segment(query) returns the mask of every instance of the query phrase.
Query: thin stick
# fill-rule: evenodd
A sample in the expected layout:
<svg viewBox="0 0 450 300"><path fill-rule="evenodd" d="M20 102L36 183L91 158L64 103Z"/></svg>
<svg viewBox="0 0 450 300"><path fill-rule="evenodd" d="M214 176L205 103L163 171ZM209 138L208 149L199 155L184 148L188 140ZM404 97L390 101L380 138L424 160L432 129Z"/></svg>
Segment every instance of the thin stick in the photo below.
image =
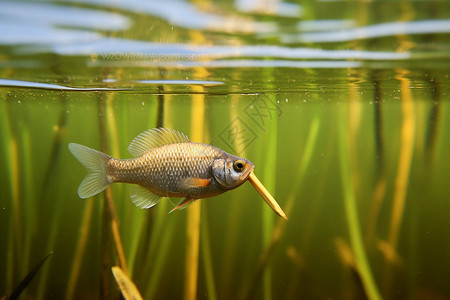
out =
<svg viewBox="0 0 450 300"><path fill-rule="evenodd" d="M286 215L282 209L273 197L267 190L259 180L253 172L250 174L248 179L253 186L257 191L263 198L269 206L273 209L276 214L283 218L287 220L288 219Z"/></svg>

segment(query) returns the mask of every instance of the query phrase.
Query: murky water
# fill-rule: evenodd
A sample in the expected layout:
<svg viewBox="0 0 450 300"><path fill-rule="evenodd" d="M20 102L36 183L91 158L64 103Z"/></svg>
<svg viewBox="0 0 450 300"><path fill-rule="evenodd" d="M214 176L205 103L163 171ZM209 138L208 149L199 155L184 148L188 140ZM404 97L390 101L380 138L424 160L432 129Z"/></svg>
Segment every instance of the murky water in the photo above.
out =
<svg viewBox="0 0 450 300"><path fill-rule="evenodd" d="M0 172L0 295L11 294L25 276L48 254L52 253L22 292L23 298L52 299L110 299L120 294L110 268L120 264L145 299L300 299L381 299L446 299L450 293L447 280L449 273L449 184L450 116L449 97L450 3L444 1L374 2L310 1L300 4L276 1L195 2L179 1L96 1L22 2L0 2ZM288 214L287 223L275 215L249 183L217 197L201 200L187 209L167 214L175 205L167 198L151 210L141 210L131 203L127 185L111 186L124 260L118 255L105 194L87 200L79 199L76 190L86 172L66 148L70 141L83 144L121 158L128 158L127 146L137 134L157 126L176 128L195 141L209 143L254 162L256 174Z"/></svg>

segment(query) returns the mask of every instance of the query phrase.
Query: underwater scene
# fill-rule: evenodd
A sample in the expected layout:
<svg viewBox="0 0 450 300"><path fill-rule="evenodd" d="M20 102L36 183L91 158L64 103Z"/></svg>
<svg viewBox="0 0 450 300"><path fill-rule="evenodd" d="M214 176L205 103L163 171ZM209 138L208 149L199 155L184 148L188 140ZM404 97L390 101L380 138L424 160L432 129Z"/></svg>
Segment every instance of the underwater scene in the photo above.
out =
<svg viewBox="0 0 450 300"><path fill-rule="evenodd" d="M101 0L15 1L0 1L0 299L436 299L450 299L450 1L237 0L233 1L199 0ZM86 171L93 162L80 163L77 158L82 145L119 159L138 157L150 148L180 142L173 137L143 141L135 137L154 128L175 129L194 142L211 145L228 153L232 160L215 174L218 161L206 164L207 178L192 176L181 181L191 191L216 187L221 193L180 194L176 197L148 198L149 190L136 194L133 182L108 184L87 183L79 196L79 187L87 173L89 179L105 171ZM165 163L164 172L185 163L184 175L201 166L194 154L191 161L182 156L172 165L158 155L153 164ZM231 186L230 176L245 169L249 171ZM149 179L156 171L146 172Z"/></svg>

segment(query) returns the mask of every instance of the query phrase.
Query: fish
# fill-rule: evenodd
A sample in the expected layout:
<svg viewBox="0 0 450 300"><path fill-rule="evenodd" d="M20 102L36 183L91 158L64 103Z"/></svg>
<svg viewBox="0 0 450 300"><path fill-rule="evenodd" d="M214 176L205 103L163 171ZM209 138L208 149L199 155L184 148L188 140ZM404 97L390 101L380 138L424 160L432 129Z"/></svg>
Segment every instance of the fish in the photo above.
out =
<svg viewBox="0 0 450 300"><path fill-rule="evenodd" d="M78 189L79 198L88 198L98 194L114 183L131 183L130 192L132 202L137 206L144 209L150 208L157 204L162 197L179 197L184 198L172 211L184 208L197 199L212 197L236 188L243 184L254 170L254 165L248 160L228 153L214 146L190 141L188 137L179 131L160 127L145 131L132 140L127 150L134 158L124 159L114 158L104 153L77 143L68 143L69 150L87 170L87 175L82 181Z"/></svg>

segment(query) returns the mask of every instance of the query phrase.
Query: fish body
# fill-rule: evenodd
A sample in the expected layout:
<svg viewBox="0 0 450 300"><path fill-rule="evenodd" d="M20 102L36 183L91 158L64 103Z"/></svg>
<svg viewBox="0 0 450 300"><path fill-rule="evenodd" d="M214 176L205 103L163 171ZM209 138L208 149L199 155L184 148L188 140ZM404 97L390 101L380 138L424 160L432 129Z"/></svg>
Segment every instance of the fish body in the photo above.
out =
<svg viewBox="0 0 450 300"><path fill-rule="evenodd" d="M71 143L68 150L87 168L88 174L79 186L78 193L81 198L88 198L99 193L112 183L120 182L134 184L131 193L132 201L141 208L148 208L154 206L163 197L182 197L186 199L174 209L183 207L196 199L215 196L239 186L247 180L254 167L250 161L230 154L216 147L210 145L192 142L182 133L174 130L162 128L155 128L142 133L133 140L128 148L129 152L135 157L128 159L117 159L101 152L82 145Z"/></svg>

